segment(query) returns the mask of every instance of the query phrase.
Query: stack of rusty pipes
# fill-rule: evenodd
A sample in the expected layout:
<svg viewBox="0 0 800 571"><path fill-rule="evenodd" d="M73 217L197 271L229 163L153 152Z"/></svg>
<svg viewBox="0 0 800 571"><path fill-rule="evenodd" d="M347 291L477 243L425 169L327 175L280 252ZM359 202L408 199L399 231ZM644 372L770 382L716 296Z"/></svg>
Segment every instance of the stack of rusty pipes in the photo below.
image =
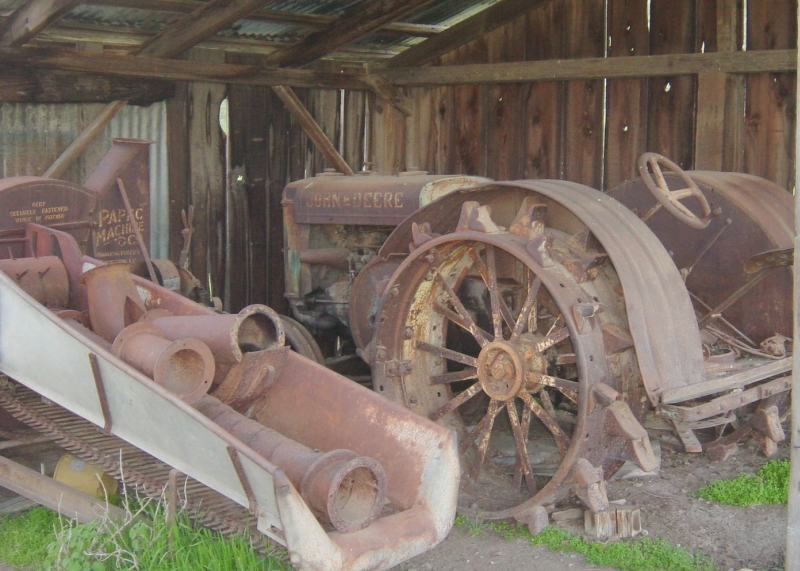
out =
<svg viewBox="0 0 800 571"><path fill-rule="evenodd" d="M126 264L115 264L96 267L83 274L80 280L87 290L88 313L69 307L70 282L64 263L56 256L0 260L0 268L41 304L55 312L72 326L193 406L199 411L283 470L318 516L341 532L353 532L364 528L377 518L386 500L386 477L380 462L348 450L335 450L325 453L313 450L253 420L265 405L269 388L283 360L285 336L279 317L267 306L251 305L237 315L176 315L165 309L147 309Z"/></svg>

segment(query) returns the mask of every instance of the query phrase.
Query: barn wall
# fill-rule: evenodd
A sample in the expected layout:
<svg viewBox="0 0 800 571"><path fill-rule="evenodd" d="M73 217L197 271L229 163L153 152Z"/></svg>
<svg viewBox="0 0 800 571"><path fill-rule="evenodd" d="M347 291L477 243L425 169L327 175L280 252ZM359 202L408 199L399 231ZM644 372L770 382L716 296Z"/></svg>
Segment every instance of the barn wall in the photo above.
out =
<svg viewBox="0 0 800 571"><path fill-rule="evenodd" d="M413 114L408 118L379 102L371 107L373 163L380 172L395 172L414 165L434 173L460 172L502 179L527 178L563 178L605 189L635 176L635 160L643 151L656 151L666 155L685 168L709 168L741 171L763 176L790 190L794 185L794 131L796 90L794 73L718 74L632 79L408 88ZM741 0L727 17L713 0L553 0L543 6L441 58L432 65L525 61L546 59L704 52L731 49L717 43L717 36L733 37L730 47L752 49L796 48L796 0L763 0L747 2L745 16Z"/></svg>

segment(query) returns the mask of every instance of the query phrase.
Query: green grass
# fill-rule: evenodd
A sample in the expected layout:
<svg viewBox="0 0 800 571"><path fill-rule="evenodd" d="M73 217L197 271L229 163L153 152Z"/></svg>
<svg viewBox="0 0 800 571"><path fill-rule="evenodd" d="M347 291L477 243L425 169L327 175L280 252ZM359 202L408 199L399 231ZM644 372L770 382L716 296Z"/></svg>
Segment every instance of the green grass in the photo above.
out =
<svg viewBox="0 0 800 571"><path fill-rule="evenodd" d="M39 569L47 553L48 544L53 541L55 530L59 528L59 517L57 513L46 508L36 507L21 513L7 516L0 518L0 561L21 570Z"/></svg>
<svg viewBox="0 0 800 571"><path fill-rule="evenodd" d="M145 502L134 514L129 511L125 523L104 520L82 525L64 518L45 508L35 508L16 516L0 519L0 560L22 571L134 571L291 571L291 567L282 554L269 553L266 557L253 550L247 538L242 536L226 537L205 528L195 527L185 515L180 513L174 525L167 524L162 504Z"/></svg>
<svg viewBox="0 0 800 571"><path fill-rule="evenodd" d="M764 464L755 475L743 474L733 479L716 481L704 486L695 494L699 497L710 501L737 506L745 506L755 504L771 504L786 503L788 498L789 460L773 460Z"/></svg>
<svg viewBox="0 0 800 571"><path fill-rule="evenodd" d="M482 534L487 530L493 530L509 541L524 537L534 546L544 546L551 550L573 552L583 555L587 561L603 566L612 567L627 571L714 571L715 567L712 560L700 554L691 554L682 548L675 547L662 540L643 538L632 541L621 541L608 543L590 542L550 525L536 536L532 536L526 526L503 521L488 523L458 515L454 524L473 536Z"/></svg>

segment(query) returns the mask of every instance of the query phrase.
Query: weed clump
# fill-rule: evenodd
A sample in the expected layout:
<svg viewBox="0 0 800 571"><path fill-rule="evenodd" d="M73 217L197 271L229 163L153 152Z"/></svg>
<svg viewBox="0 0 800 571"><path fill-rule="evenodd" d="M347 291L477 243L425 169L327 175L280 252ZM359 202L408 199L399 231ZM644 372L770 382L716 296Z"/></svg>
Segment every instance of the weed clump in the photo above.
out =
<svg viewBox="0 0 800 571"><path fill-rule="evenodd" d="M583 555L587 561L603 566L612 567L626 571L715 571L713 560L698 553L693 555L682 548L673 546L662 540L643 538L633 541L622 541L607 543L589 542L551 525L535 536L531 535L527 527L521 524L504 521L496 522L484 522L477 518L470 519L464 516L458 516L455 521L455 525L463 529L472 536L480 535L486 530L493 530L509 541L525 537L533 546L544 546L551 550L573 552Z"/></svg>
<svg viewBox="0 0 800 571"><path fill-rule="evenodd" d="M705 486L696 493L697 497L724 504L738 506L744 506L756 504L773 504L786 503L788 499L789 465L789 460L774 460L766 463L753 475L743 474L732 479L716 481Z"/></svg>

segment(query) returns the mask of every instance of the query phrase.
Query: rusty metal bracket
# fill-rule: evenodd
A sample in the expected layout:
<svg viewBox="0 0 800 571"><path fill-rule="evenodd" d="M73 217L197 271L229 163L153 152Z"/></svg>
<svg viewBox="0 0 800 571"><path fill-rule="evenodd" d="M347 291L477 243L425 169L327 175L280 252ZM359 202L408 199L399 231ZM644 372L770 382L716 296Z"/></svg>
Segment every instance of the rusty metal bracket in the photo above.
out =
<svg viewBox="0 0 800 571"><path fill-rule="evenodd" d="M99 367L99 363L97 355L93 353L89 353L89 359L93 376L104 419L104 424L103 431L110 436L112 433L112 419L109 405L101 373Z"/></svg>
<svg viewBox="0 0 800 571"><path fill-rule="evenodd" d="M257 517L259 509L254 492L245 472L237 450L231 446L227 446L227 450L237 475L248 500L248 509L250 514Z"/></svg>

